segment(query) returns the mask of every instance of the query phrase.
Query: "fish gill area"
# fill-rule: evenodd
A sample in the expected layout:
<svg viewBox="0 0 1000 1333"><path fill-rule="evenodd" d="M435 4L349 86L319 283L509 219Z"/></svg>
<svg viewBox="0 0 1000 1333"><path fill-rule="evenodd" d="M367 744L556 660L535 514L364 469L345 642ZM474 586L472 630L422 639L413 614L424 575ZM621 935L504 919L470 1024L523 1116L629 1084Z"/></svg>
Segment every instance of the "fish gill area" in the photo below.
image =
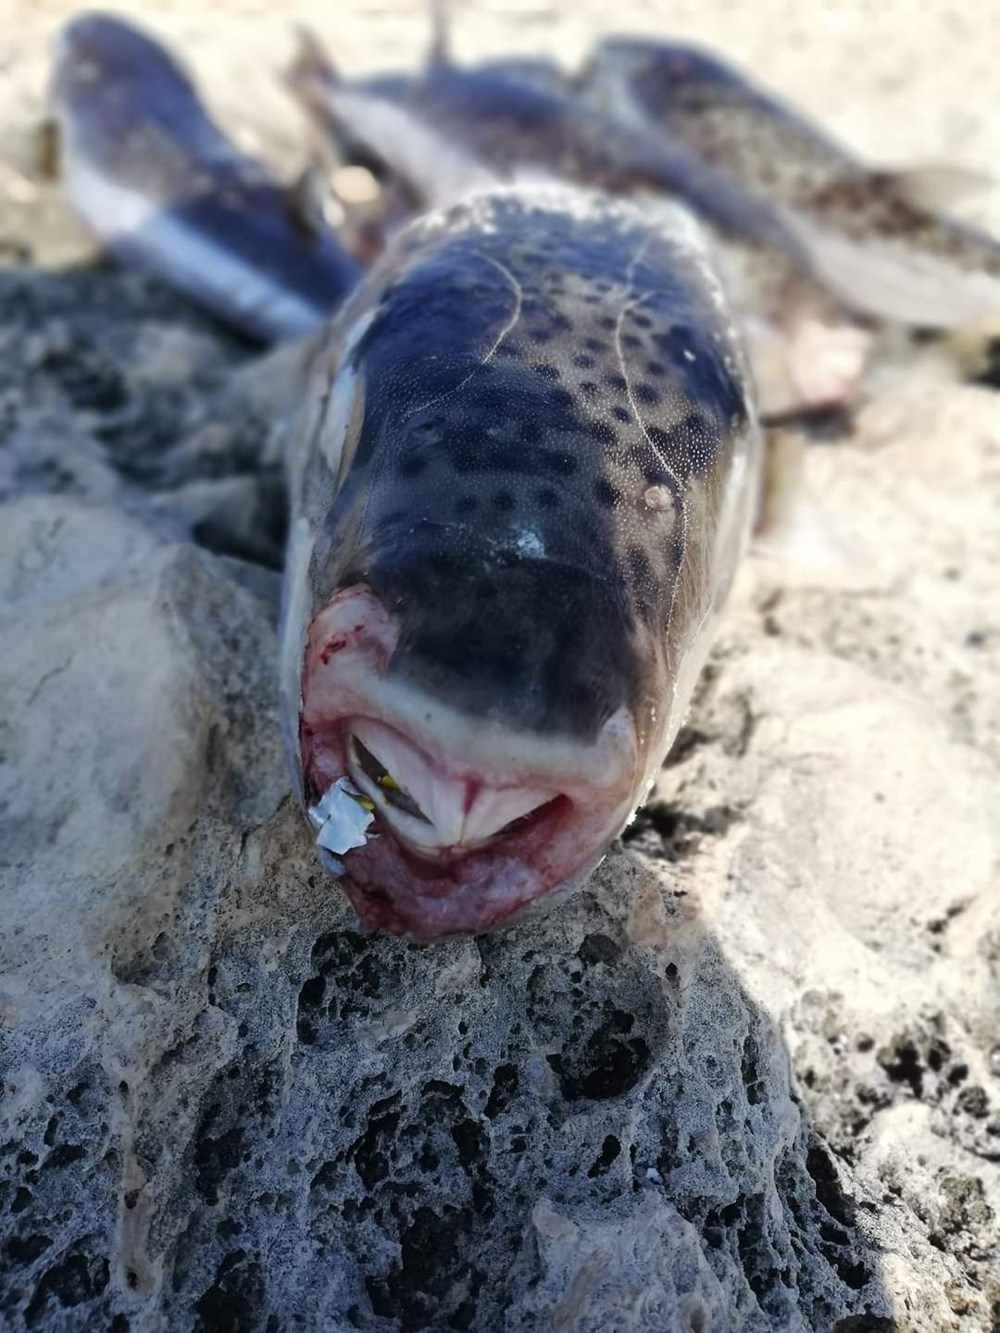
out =
<svg viewBox="0 0 1000 1333"><path fill-rule="evenodd" d="M356 931L348 904L321 871L286 777L277 717L277 605L284 518L282 466L254 353L150 280L88 259L67 269L36 267L26 251L0 271L0 1326L13 1329L278 1333L294 1330L750 1333L987 1333L1000 1327L1000 618L1000 412L990 387L961 385L929 358L889 367L836 437L808 440L795 530L749 555L694 704L650 802L586 888L546 918L492 935L426 947Z"/></svg>

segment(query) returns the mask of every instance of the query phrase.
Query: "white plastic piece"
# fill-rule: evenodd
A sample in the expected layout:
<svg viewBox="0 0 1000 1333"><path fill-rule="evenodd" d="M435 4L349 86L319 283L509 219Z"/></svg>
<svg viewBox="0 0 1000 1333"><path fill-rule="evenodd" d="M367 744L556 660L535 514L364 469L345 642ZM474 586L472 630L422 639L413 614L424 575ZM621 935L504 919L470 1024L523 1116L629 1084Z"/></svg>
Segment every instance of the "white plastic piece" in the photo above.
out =
<svg viewBox="0 0 1000 1333"><path fill-rule="evenodd" d="M309 817L318 830L316 842L319 847L336 856L340 856L350 850L364 846L368 839L366 832L373 819L373 813L361 802L365 800L347 778L341 777L330 787L317 804L309 809Z"/></svg>

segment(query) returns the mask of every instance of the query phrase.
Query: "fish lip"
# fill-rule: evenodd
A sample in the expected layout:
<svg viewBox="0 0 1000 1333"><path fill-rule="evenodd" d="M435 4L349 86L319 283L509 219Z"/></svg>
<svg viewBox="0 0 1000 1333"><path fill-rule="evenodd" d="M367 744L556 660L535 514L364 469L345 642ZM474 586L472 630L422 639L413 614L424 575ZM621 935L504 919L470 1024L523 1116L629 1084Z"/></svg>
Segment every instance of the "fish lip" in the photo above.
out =
<svg viewBox="0 0 1000 1333"><path fill-rule="evenodd" d="M357 911L362 930L381 930L423 941L478 934L513 923L550 894L561 898L567 882L579 883L596 865L632 813L632 786L613 792L568 776L563 789L519 820L512 831L502 830L479 842L432 849L416 844L378 808L365 846L348 850L337 858L343 869L338 881ZM344 754L359 719L353 715L337 719L338 752Z"/></svg>
<svg viewBox="0 0 1000 1333"><path fill-rule="evenodd" d="M573 843L574 860L556 875L546 874L519 847L502 838L490 846L472 851L451 867L423 863L423 877L413 874L414 858L405 854L397 841L387 835L344 857L345 877L339 881L355 909L362 932L381 930L422 943L481 934L513 926L562 902L586 880L605 855L612 835L590 839L582 864L571 812L556 811L550 824L543 820L536 834L549 840L553 825L564 841ZM627 822L627 811L615 813L619 826Z"/></svg>
<svg viewBox="0 0 1000 1333"><path fill-rule="evenodd" d="M429 855L380 817L366 846L345 852L342 885L366 930L382 929L423 941L479 933L509 923L548 895L560 896L567 881L577 882L592 870L632 813L639 746L633 721L623 711L611 718L594 744L516 733L501 725L465 715L386 674L395 636L392 620L369 588L358 585L338 591L310 622L304 657L298 755L305 799L310 805L349 770L347 747L352 728L363 718L392 729L450 775L471 778L490 790L521 787L553 793L542 811L514 834L500 832L481 843Z"/></svg>

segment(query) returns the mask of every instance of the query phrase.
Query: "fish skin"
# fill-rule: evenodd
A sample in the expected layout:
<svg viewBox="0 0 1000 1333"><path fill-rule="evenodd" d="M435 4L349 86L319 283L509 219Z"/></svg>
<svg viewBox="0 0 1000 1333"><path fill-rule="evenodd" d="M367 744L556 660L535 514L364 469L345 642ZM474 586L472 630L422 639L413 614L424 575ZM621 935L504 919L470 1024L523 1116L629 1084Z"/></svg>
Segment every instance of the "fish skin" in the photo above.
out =
<svg viewBox="0 0 1000 1333"><path fill-rule="evenodd" d="M584 103L555 71L514 61L490 61L469 69L438 58L412 79L387 78L350 82L341 78L316 38L309 36L286 79L287 86L320 129L337 143L361 147L400 176L433 207L454 202L471 188L486 188L491 182L475 172L492 173L500 182L541 176L628 197L649 193L682 197L715 225L730 233L752 237L756 242L798 252L798 241L768 200L745 189L740 182L672 137L639 124L628 124ZM397 117L388 131L382 118L392 110ZM445 164L455 154L460 158L451 172Z"/></svg>
<svg viewBox="0 0 1000 1333"><path fill-rule="evenodd" d="M819 128L716 57L688 45L612 37L600 43L577 84L581 97L590 105L627 123L656 129L745 186L754 196L771 201L797 238L808 271L850 308L874 318L915 325L952 327L1000 313L1000 242L985 233L920 205L906 173L872 169Z"/></svg>
<svg viewBox="0 0 1000 1333"><path fill-rule="evenodd" d="M313 801L327 782L310 769L309 678L303 675L304 646L321 611L348 588L365 588L393 623L392 645L376 669L384 685L458 713L483 735L502 734L577 748L582 761L612 718L628 715L639 755L624 801L597 857L645 796L683 716L748 530L759 468L759 435L739 343L690 216L677 209L652 212L572 188L538 186L492 191L415 223L370 275L326 335L318 351L293 463L293 534L285 596L285 728L304 798ZM451 917L442 895L401 908L403 890L370 894L368 849L346 853L344 886L366 923L424 938L490 928L559 889L560 883ZM344 382L355 398L332 406Z"/></svg>
<svg viewBox="0 0 1000 1333"><path fill-rule="evenodd" d="M266 342L301 336L321 325L356 284L362 270L327 227L296 215L292 194L272 178L262 163L238 151L207 116L186 73L160 43L112 14L88 13L73 20L60 32L51 94L57 117L63 173L71 202L109 254L146 268L251 337Z"/></svg>
<svg viewBox="0 0 1000 1333"><path fill-rule="evenodd" d="M784 205L802 205L858 167L848 151L777 98L765 92L715 56L689 45L628 38L608 38L599 43L576 84L586 101L619 118L654 125L680 139L696 152Z"/></svg>
<svg viewBox="0 0 1000 1333"><path fill-rule="evenodd" d="M438 57L422 72L405 79L390 75L349 85L337 74L316 38L306 38L288 84L335 151L376 167L395 188L403 178L408 191L432 205L465 193L473 181L485 189L490 175L498 179L550 176L641 199L679 192L697 207L712 232L713 248L732 300L750 334L748 345L765 415L838 409L854 396L865 364L861 349L845 372L842 345L862 335L844 327L844 307L812 279L806 254L772 203L737 180L723 171L634 116L629 120L618 105L585 107L570 78L548 65L498 59L466 70ZM830 353L819 358L833 366L832 373L814 373L811 362L816 328L829 329ZM386 113L396 113L396 124L381 123ZM388 158L379 162L379 144Z"/></svg>
<svg viewBox="0 0 1000 1333"><path fill-rule="evenodd" d="M417 224L405 240L406 263L389 284L376 272L327 338L334 345L346 324L370 318L347 361L364 380L366 405L353 458L326 512L310 575L317 608L344 584L361 578L402 618L401 645L389 669L439 696L514 725L590 737L619 705L635 707L650 688L628 644L640 626L669 641L668 609L685 557L680 530L664 541L663 520L640 504L648 486L666 486L672 497L671 520L688 487L707 485L718 470L727 471L734 438L751 429L744 372L725 320L689 257L634 210L603 205L595 196L515 190L497 193ZM494 634L492 614L482 624L471 593L488 568L504 610L501 639ZM580 643L581 616L599 629ZM330 491L321 473L312 482Z"/></svg>

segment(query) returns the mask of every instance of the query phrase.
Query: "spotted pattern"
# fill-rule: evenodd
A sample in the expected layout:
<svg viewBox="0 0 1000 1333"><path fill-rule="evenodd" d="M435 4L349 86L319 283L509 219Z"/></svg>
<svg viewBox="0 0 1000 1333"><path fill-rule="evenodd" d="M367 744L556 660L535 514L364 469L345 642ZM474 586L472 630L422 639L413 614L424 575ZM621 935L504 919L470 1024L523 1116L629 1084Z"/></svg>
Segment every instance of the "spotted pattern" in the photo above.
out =
<svg viewBox="0 0 1000 1333"><path fill-rule="evenodd" d="M611 39L601 44L586 76L586 94L598 104L632 109L718 167L784 204L799 204L856 167L847 153L812 125L713 56L690 46L642 40Z"/></svg>
<svg viewBox="0 0 1000 1333"><path fill-rule="evenodd" d="M1000 275L1000 245L988 234L915 205L895 173L870 169L814 124L710 54L692 47L625 38L602 42L584 78L583 97L601 108L614 107L649 123L764 201L792 208L861 242L888 241L906 245L935 258L953 263L959 271Z"/></svg>
<svg viewBox="0 0 1000 1333"><path fill-rule="evenodd" d="M512 192L459 207L415 244L396 281L385 287L371 323L352 353L352 367L366 384L365 417L356 456L328 518L331 554L317 576L321 594L355 578L369 581L402 623L393 670L457 705L525 727L591 737L614 710L652 696L651 678L713 590L687 588L694 572L703 579L721 485L751 426L742 371L716 296L695 255L632 209L573 194L576 207L534 202Z"/></svg>

